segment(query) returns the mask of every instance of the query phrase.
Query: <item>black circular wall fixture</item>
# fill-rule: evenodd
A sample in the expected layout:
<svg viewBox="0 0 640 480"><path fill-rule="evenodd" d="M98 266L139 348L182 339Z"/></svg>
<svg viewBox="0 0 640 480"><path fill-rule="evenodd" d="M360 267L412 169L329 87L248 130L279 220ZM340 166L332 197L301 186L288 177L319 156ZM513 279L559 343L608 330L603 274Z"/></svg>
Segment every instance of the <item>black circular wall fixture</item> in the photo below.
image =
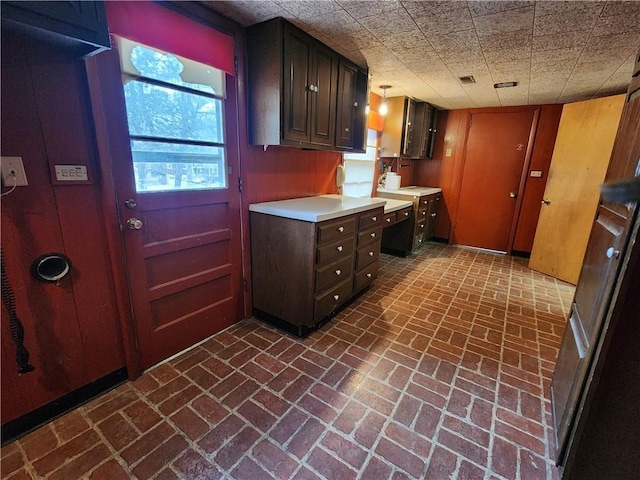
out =
<svg viewBox="0 0 640 480"><path fill-rule="evenodd" d="M49 283L57 283L70 273L72 266L71 262L66 255L58 253L49 253L36 258L31 265L31 272L35 279L42 282Z"/></svg>

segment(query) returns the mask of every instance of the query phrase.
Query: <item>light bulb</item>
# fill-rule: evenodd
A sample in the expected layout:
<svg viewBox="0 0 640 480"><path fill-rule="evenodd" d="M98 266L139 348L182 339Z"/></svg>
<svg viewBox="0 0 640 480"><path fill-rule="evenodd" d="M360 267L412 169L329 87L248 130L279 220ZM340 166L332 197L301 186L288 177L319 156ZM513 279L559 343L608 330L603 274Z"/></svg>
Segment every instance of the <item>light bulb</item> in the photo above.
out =
<svg viewBox="0 0 640 480"><path fill-rule="evenodd" d="M387 104L386 99L384 99L380 106L379 113L381 116L385 116L388 112L388 108Z"/></svg>

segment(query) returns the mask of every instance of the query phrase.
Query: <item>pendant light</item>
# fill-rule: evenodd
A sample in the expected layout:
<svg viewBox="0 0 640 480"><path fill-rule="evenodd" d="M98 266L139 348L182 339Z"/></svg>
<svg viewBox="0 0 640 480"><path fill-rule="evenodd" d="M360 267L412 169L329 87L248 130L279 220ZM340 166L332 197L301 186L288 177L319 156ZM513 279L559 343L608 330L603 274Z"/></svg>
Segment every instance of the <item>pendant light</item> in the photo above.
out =
<svg viewBox="0 0 640 480"><path fill-rule="evenodd" d="M383 89L383 97L381 105L379 109L379 113L381 116L385 116L388 112L388 108L386 96L386 90L392 86L390 85L382 85L379 87Z"/></svg>

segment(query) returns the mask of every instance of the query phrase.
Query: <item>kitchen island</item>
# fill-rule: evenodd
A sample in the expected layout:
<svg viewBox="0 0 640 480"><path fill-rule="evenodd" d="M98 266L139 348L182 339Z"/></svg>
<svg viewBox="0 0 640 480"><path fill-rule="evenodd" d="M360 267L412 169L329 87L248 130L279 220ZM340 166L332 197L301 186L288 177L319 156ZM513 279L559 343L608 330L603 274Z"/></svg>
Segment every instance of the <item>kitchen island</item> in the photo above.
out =
<svg viewBox="0 0 640 480"><path fill-rule="evenodd" d="M384 216L385 199L348 197L337 195L324 195L249 205L252 266L253 315L298 336L304 336L322 325L358 294L367 288L377 276Z"/></svg>

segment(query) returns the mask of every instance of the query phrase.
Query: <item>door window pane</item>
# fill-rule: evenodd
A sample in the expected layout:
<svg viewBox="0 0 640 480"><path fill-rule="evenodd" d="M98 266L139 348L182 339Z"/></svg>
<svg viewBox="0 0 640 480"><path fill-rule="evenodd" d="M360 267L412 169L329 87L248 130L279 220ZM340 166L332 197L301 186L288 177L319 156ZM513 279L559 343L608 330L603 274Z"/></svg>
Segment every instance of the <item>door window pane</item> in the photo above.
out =
<svg viewBox="0 0 640 480"><path fill-rule="evenodd" d="M158 142L132 141L131 145L134 165L134 172L137 192L142 192L221 188L226 188L225 155L224 148L217 147L177 144Z"/></svg>
<svg viewBox="0 0 640 480"><path fill-rule="evenodd" d="M130 135L138 136L149 136L167 139L184 139L220 143L224 142L222 134L222 100L204 97L199 95L171 89L138 81L130 81L124 86Z"/></svg>

